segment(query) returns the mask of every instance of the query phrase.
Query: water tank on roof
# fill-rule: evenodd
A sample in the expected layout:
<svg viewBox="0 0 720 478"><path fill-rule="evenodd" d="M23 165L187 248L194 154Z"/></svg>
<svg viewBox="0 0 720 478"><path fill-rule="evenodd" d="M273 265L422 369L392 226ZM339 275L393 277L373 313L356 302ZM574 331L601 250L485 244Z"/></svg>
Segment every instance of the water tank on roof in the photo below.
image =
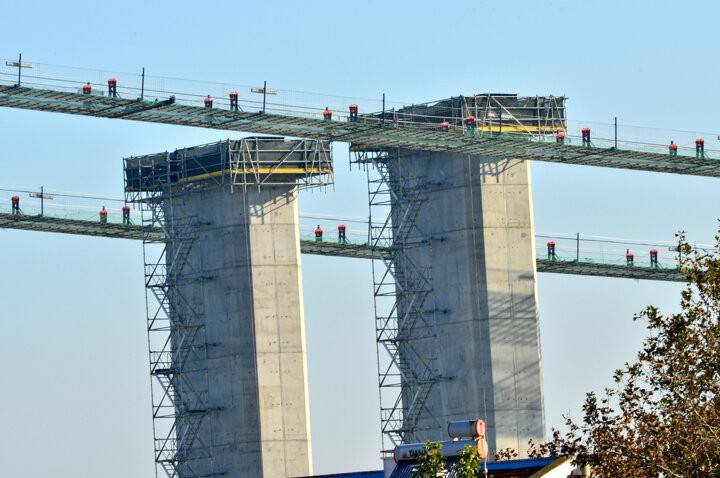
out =
<svg viewBox="0 0 720 478"><path fill-rule="evenodd" d="M445 457L459 456L461 451L467 446L473 447L481 458L486 458L488 449L486 441L482 438L480 439L471 439L447 441L439 442L442 446L440 451ZM426 452L425 443L415 443L395 446L394 457L396 462L411 460L415 460L420 455Z"/></svg>
<svg viewBox="0 0 720 478"><path fill-rule="evenodd" d="M486 426L484 420L472 420L454 421L448 422L448 435L452 438L471 438L484 437L486 432Z"/></svg>

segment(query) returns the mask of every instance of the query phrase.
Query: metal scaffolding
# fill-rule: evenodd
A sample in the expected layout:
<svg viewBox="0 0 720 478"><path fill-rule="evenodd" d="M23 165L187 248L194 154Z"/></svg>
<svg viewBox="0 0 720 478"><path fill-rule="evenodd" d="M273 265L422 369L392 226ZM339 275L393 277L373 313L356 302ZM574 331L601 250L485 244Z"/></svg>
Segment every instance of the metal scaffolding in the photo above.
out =
<svg viewBox="0 0 720 478"><path fill-rule="evenodd" d="M373 262L373 279L377 351L383 449L388 451L398 444L421 440L423 435L417 423L421 414L433 417L425 405L432 388L440 379L436 366L436 358L418 350L435 350L427 344L436 341L436 310L430 274L430 268L416 263L408 251L427 240L415 220L422 204L426 184L423 177L400 181L393 171L393 161L397 160L397 155L384 151L354 151L354 162L367 168L370 217L370 238L374 254L379 260Z"/></svg>
<svg viewBox="0 0 720 478"><path fill-rule="evenodd" d="M188 217L178 221L172 213L174 203L184 191L173 188L177 178L170 177L174 173L184 174L181 162L167 154L164 168L151 169L152 181L157 187L141 189L132 186L132 176L126 175L126 200L140 208L142 220L148 339L149 348L156 476L161 468L168 477L174 478L191 468L186 452L193 443L201 423L208 411L207 390L197 386L197 376L206 372L187 367L192 357L205 356L206 347L203 323L204 315L201 292L187 296L187 290L200 290L203 282L185 270L187 257L196 239L194 231L198 219ZM197 287L185 289L181 286L191 281L198 281ZM157 228L162 228L163 238L157 238ZM125 159L126 169L132 159Z"/></svg>
<svg viewBox="0 0 720 478"><path fill-rule="evenodd" d="M210 184L219 187L229 186L232 192L237 185L246 188L249 184L258 187L294 183L300 188L325 187L333 182L332 148L329 142L305 139L301 140L287 141L282 138L251 137L238 140L228 140L168 152L126 158L126 190L158 190L164 187L164 178L168 176L173 190L188 187L193 190Z"/></svg>
<svg viewBox="0 0 720 478"><path fill-rule="evenodd" d="M541 96L523 97L513 94L499 94L490 93L468 96L463 95L433 102L410 105L397 109L360 116L359 121L363 122L380 123L397 128L410 128L437 131L443 122L447 125L446 132L457 132L472 136L482 136L490 138L500 135L541 137L567 131L565 97L551 96ZM467 121L471 116L473 121Z"/></svg>
<svg viewBox="0 0 720 478"><path fill-rule="evenodd" d="M280 138L246 138L239 141L228 141L228 147L233 185L245 188L249 185L259 187L271 185L287 184L289 175L294 176L299 188L324 187L334 182L334 175L331 158L331 146L330 142L304 139L288 142Z"/></svg>

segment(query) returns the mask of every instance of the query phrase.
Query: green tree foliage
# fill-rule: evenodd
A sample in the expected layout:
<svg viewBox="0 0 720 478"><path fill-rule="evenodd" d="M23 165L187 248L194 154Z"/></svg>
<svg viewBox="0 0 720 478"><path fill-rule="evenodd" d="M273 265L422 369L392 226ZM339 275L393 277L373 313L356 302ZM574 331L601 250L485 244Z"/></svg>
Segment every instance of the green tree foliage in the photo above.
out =
<svg viewBox="0 0 720 478"><path fill-rule="evenodd" d="M493 457L495 461L505 461L517 459L519 455L518 451L513 448L505 448L501 449L492 451ZM532 446L532 440L530 444Z"/></svg>
<svg viewBox="0 0 720 478"><path fill-rule="evenodd" d="M528 443L529 447L527 452L528 458L558 457L568 454L567 446L565 443L564 438L559 430L552 428L552 439L546 443L536 444L532 439Z"/></svg>
<svg viewBox="0 0 720 478"><path fill-rule="evenodd" d="M685 241L684 234L679 234L680 267L687 274L688 284L680 296L681 313L665 315L658 308L650 306L635 316L635 320L645 320L650 333L634 362L627 364L614 375L615 386L599 396L594 393L587 393L582 424L567 422L570 429L561 446L561 454L575 454L579 462L590 465L596 477L672 477L695 478L720 475L720 252L720 233L716 238L717 249L711 251L692 249Z"/></svg>
<svg viewBox="0 0 720 478"><path fill-rule="evenodd" d="M542 443L537 443L532 439L528 441L528 447L526 451L527 457L533 459L537 458L558 457L572 454L575 450L558 429L552 428L552 440ZM518 451L512 448L505 448L493 452L495 461L506 461L520 458Z"/></svg>
<svg viewBox="0 0 720 478"><path fill-rule="evenodd" d="M444 477L446 474L446 457L441 453L442 444L438 442L425 441L425 452L418 456L419 469L413 469L413 476L416 478L429 478Z"/></svg>
<svg viewBox="0 0 720 478"><path fill-rule="evenodd" d="M482 461L479 456L476 447L469 446L465 446L461 452L458 461L454 463L452 467L456 477L459 478L480 478L485 476L485 475L482 469Z"/></svg>

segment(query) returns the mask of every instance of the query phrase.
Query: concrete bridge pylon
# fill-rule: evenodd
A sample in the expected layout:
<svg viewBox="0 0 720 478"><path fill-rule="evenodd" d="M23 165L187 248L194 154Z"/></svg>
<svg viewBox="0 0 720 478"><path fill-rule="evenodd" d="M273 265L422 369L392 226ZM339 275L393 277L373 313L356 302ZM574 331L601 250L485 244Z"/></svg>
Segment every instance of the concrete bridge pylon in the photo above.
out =
<svg viewBox="0 0 720 478"><path fill-rule="evenodd" d="M154 155L124 159L127 198L143 209L143 224L149 231L159 225L165 233L161 245L149 235L145 246L151 374L153 378L153 397L156 463L171 477L187 478L200 476L273 477L309 476L312 472L305 333L302 292L297 199L298 182L310 186L325 186L332 172L332 156L328 144L307 140L285 141L281 138L255 138L224 142ZM158 257L151 254L153 248L162 250Z"/></svg>
<svg viewBox="0 0 720 478"><path fill-rule="evenodd" d="M394 152L362 153L380 172L379 188L370 193L375 199L375 209L384 207L390 215L385 227L374 230L375 245L389 246L390 254L376 265L376 309L379 343L390 352L381 366L381 404L384 429L392 444L444 439L448 421L480 417L488 423L488 444L493 451L507 447L522 451L529 440L544 441L543 395L536 283L535 253L529 165L526 161L450 153L436 153L399 150ZM393 398L394 390L401 389L399 400Z"/></svg>

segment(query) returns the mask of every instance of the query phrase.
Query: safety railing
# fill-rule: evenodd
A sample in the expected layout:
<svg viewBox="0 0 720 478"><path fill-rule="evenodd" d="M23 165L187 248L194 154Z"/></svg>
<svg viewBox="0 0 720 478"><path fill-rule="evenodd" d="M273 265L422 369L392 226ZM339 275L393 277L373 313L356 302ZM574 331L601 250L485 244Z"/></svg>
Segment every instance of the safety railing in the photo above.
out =
<svg viewBox="0 0 720 478"><path fill-rule="evenodd" d="M673 239L665 240L638 240L600 236L577 233L543 233L536 233L536 258L562 262L593 263L611 265L624 265L630 267L653 267L661 269L676 269L678 262L677 242ZM27 216L41 216L60 219L69 219L85 221L89 224L101 224L100 212L101 202L112 205L107 207L107 223L118 224L125 223L122 214L122 201L108 198L102 200L77 198L79 203L54 203L46 200L43 207L39 198L22 198L20 205L20 214ZM301 214L299 228L300 238L307 241L313 241L360 246L368 245L367 230L367 220L355 217L334 217L327 215ZM0 198L0 213L13 214L11 196L6 194L5 198ZM131 210L128 224L140 225L139 211ZM713 249L712 245L695 244L696 249ZM339 228L340 224L345 225L344 240L340 235ZM319 238L315 232L321 224L322 234Z"/></svg>
<svg viewBox="0 0 720 478"><path fill-rule="evenodd" d="M552 233L537 233L536 238L536 254L538 259L543 259L562 262L594 263L608 265L622 265L630 267L649 267L672 270L677 269L679 256L677 241L670 240L660 241L649 241L607 237L582 234ZM694 246L701 249L708 249L713 246L698 244Z"/></svg>
<svg viewBox="0 0 720 478"><path fill-rule="evenodd" d="M383 94L375 98L363 98L278 88L265 82L253 85L237 83L201 81L145 74L145 70L130 72L90 69L32 62L26 60L3 58L0 62L0 85L18 85L31 88L45 89L82 94L84 85L90 87L90 95L108 96L109 92L108 79L115 78L117 97L150 102L165 100L173 96L177 104L202 107L209 98L213 108L234 109L305 118L322 119L326 108L332 111L331 121L351 121L349 105L359 105L359 121L395 128L421 130L438 128L439 123L449 118L414 114L410 120L398 114L398 110L417 102L409 101L386 101ZM658 129L612 123L568 120L563 143L570 145L582 145L582 130L589 127L592 132L589 145L602 148L668 154L676 152L680 156L700 156L706 158L720 158L720 136L716 133ZM521 141L557 142L555 135L530 135L468 129L461 118L451 118L454 127L447 134L470 133L476 136L500 136ZM230 95L233 91L238 93L236 106L232 105ZM696 146L697 139L703 139L703 147L701 152ZM670 150L671 141L678 148Z"/></svg>

